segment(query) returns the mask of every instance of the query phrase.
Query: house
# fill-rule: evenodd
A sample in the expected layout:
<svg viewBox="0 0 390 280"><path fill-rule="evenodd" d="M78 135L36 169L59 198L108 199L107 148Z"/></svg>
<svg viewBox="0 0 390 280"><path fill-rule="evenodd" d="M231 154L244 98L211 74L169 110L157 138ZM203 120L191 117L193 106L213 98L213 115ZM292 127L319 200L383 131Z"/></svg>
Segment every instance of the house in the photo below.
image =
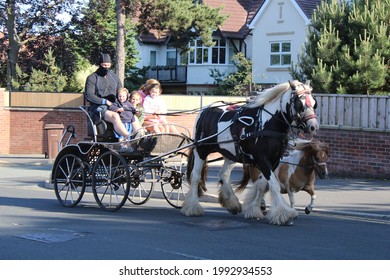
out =
<svg viewBox="0 0 390 280"><path fill-rule="evenodd" d="M322 0L202 0L203 4L213 7L223 7L222 13L228 15L227 21L212 35L216 46L210 47L205 47L200 38L191 42L189 54L185 55L176 55L176 49L169 43L169 37L163 34L159 36L154 32L139 37L138 46L140 53L140 61L137 66L141 68L147 66L151 67L148 73L148 78L155 78L161 81L165 93L175 93L200 94L209 92L214 86L214 80L210 75L210 69L217 69L222 73L231 73L236 71L235 67L231 60L232 55L240 51L253 62L253 82L261 84L272 84L284 82L290 79L289 69L292 62L296 61L298 53L301 49L306 37L306 29L314 9Z"/></svg>
<svg viewBox="0 0 390 280"><path fill-rule="evenodd" d="M248 57L253 61L253 83L270 84L281 83L291 79L290 70L291 62L296 63L298 54L301 50L306 39L307 31L307 26L309 23L313 12L322 0L265 0L249 25L251 31L252 41L252 52Z"/></svg>

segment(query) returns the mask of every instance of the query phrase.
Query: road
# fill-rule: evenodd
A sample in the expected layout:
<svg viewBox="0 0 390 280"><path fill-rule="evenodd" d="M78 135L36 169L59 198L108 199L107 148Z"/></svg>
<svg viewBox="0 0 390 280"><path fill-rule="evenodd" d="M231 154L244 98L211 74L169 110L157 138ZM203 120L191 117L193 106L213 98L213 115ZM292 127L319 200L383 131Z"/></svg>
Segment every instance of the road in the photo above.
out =
<svg viewBox="0 0 390 280"><path fill-rule="evenodd" d="M233 216L215 203L203 203L206 214L202 217L185 217L176 209L169 206L165 200L153 198L143 206L135 206L128 204L118 211L113 213L104 211L98 207L91 194L86 195L79 206L72 208L61 207L55 197L54 191L44 187L50 173L51 165L17 164L0 164L0 212L0 260L7 260L242 260L390 260L390 245L390 220L379 215L348 215L336 212L318 211L306 216L301 210L299 218L292 226L278 226L270 225L265 221L246 221L242 215ZM209 176L208 186L215 185L217 168Z"/></svg>

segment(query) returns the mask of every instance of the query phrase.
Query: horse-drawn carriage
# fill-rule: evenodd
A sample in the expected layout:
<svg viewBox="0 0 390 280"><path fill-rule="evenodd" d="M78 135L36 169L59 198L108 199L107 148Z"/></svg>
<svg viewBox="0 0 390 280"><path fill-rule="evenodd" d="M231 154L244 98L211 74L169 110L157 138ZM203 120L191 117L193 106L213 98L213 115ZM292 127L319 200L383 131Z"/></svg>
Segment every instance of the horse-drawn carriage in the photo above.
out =
<svg viewBox="0 0 390 280"><path fill-rule="evenodd" d="M295 81L278 85L260 94L250 102L233 109L227 104L214 104L201 109L195 122L193 140L186 129L179 133L166 133L145 135L126 142L113 142L99 141L99 129L87 114L93 130L94 140L87 142L80 142L75 145L68 145L60 151L55 161L52 174L52 179L57 198L64 206L74 206L79 203L87 187L91 187L96 201L100 207L112 211L120 209L128 199L135 204L143 204L149 199L155 185L161 182L162 192L168 203L177 208L186 216L203 216L203 208L199 203L199 197L206 189L205 185L207 157L210 153L219 152L224 158L224 164L219 174L220 190L218 202L234 215L244 210L245 218L265 218L260 208L259 196L249 198L243 208L235 195L230 182L230 174L235 162L250 164L259 169L266 183L254 186L260 189L258 193L264 193L263 189L268 185L271 196L271 207L266 216L272 224L290 224L298 215L294 208L289 207L280 194L280 184L273 171L278 165L287 145L288 139L291 134L295 136L304 130L314 134L319 128L315 112L316 101L312 95L310 86ZM186 166L190 185L184 178L184 170ZM103 140L110 138L106 136Z"/></svg>
<svg viewBox="0 0 390 280"><path fill-rule="evenodd" d="M114 141L112 125L101 120L97 122L83 106L79 108L86 113L89 126L89 134L92 139L69 145L69 138L64 148L59 151L54 163L51 178L57 199L62 205L70 207L76 206L81 200L86 190L91 191L96 201L101 208L111 211L119 210L128 201L138 205L144 204L149 200L156 185L160 183L162 194L169 204L179 209L189 186L183 178L187 161L186 149L191 142L189 131L184 127L176 125L178 133L147 134L124 142ZM74 132L68 136L73 137ZM66 138L66 132L62 138Z"/></svg>

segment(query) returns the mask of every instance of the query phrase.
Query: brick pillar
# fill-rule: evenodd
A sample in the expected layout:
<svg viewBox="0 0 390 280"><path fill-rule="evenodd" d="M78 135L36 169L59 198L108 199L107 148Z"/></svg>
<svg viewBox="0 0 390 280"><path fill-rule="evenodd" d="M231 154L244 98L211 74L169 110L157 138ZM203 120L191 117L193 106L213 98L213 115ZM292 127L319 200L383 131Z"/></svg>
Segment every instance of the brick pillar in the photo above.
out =
<svg viewBox="0 0 390 280"><path fill-rule="evenodd" d="M9 93L5 91L5 89L4 88L0 88L0 124L1 129L0 134L0 154L9 154L10 152L10 120L9 99Z"/></svg>

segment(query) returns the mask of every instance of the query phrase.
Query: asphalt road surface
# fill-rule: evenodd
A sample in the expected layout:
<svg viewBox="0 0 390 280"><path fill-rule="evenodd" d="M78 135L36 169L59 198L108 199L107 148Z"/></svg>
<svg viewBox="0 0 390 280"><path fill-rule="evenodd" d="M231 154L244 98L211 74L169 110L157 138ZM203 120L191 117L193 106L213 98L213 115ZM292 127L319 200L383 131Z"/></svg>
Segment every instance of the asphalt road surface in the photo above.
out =
<svg viewBox="0 0 390 280"><path fill-rule="evenodd" d="M17 164L0 165L0 191L0 260L7 260L390 260L390 220L375 216L350 215L328 212L316 212L306 215L300 211L299 219L291 226L279 226L269 225L267 221L247 220L241 215L232 215L215 203L203 203L205 211L204 217L187 217L182 215L179 210L173 208L163 199L152 199L142 206L127 204L117 212L106 212L98 207L91 194L86 194L81 203L77 207L71 208L62 207L57 201L53 190L44 187L44 182L49 177L51 165ZM217 177L211 174L210 184L216 184L212 180Z"/></svg>

